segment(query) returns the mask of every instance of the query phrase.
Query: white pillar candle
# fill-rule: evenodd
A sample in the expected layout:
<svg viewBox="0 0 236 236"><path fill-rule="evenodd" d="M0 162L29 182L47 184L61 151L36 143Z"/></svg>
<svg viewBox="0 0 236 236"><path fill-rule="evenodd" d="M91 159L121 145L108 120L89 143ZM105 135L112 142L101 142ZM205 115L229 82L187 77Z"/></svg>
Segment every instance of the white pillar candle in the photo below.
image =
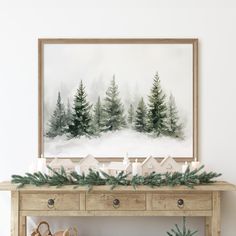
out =
<svg viewBox="0 0 236 236"><path fill-rule="evenodd" d="M79 164L75 166L75 171L78 173L76 174L80 174L80 165Z"/></svg>
<svg viewBox="0 0 236 236"><path fill-rule="evenodd" d="M137 158L133 164L132 162L132 174L133 176L138 174L139 172L140 163L138 163Z"/></svg>
<svg viewBox="0 0 236 236"><path fill-rule="evenodd" d="M185 173L188 167L188 163L186 161L182 166L182 173Z"/></svg>
<svg viewBox="0 0 236 236"><path fill-rule="evenodd" d="M191 161L191 169L194 170L200 167L200 162L195 159L192 163Z"/></svg>

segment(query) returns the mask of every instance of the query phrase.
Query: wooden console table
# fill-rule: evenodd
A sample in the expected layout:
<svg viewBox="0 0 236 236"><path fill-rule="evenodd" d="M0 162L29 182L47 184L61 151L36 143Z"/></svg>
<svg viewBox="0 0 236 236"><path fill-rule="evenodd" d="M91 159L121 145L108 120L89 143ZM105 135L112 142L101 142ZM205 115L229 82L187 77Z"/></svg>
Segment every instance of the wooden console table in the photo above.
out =
<svg viewBox="0 0 236 236"><path fill-rule="evenodd" d="M214 184L197 186L191 189L184 186L153 188L146 186L140 186L135 190L129 186L125 187L121 186L111 190L111 186L97 186L93 187L92 191L88 192L88 188L84 187L75 188L72 186L65 186L60 188L44 186L38 187L28 185L22 188L18 188L14 185L8 182L0 183L0 190L5 191L11 191L12 216L11 219L11 236L26 236L26 217L29 216L203 216L206 218L205 231L205 236L220 236L221 232L220 227L220 200L222 191L232 191L236 190L235 186L226 182L218 182Z"/></svg>

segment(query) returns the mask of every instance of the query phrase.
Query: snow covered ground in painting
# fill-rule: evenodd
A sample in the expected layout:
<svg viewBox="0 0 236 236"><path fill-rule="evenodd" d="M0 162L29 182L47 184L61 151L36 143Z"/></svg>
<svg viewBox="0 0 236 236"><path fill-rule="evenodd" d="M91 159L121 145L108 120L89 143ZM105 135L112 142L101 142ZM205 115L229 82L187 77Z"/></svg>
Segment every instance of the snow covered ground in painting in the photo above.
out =
<svg viewBox="0 0 236 236"><path fill-rule="evenodd" d="M97 157L123 157L127 152L130 157L144 157L150 155L157 156L161 157L169 155L176 157L190 157L193 155L192 144L192 139L188 138L184 140L178 140L173 138L165 137L154 138L150 137L145 134L134 131L129 129L119 131L103 133L101 137L95 138L90 139L86 137L76 138L68 140L65 136L57 137L53 139L45 138L44 149L44 157L83 157L89 154L91 154Z"/></svg>

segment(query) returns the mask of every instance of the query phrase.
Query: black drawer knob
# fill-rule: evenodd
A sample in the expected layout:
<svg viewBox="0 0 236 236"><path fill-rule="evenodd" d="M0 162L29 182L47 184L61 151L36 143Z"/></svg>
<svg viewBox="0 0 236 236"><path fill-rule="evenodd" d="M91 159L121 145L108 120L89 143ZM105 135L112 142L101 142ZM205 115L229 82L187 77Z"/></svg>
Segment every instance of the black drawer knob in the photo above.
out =
<svg viewBox="0 0 236 236"><path fill-rule="evenodd" d="M113 202L113 206L114 208L118 208L120 205L120 200L118 199L114 199Z"/></svg>
<svg viewBox="0 0 236 236"><path fill-rule="evenodd" d="M179 199L177 202L178 207L181 208L184 206L184 200L183 199Z"/></svg>
<svg viewBox="0 0 236 236"><path fill-rule="evenodd" d="M55 201L54 199L49 199L48 202L48 207L50 208L54 207Z"/></svg>

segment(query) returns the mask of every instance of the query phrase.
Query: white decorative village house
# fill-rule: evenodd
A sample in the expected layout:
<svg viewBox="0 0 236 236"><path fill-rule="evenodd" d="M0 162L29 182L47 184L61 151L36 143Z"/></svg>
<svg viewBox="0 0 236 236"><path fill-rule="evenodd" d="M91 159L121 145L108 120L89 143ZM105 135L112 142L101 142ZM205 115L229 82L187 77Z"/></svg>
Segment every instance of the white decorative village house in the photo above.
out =
<svg viewBox="0 0 236 236"><path fill-rule="evenodd" d="M49 165L53 170L58 172L59 170L60 172L61 168L62 166L68 174L69 173L73 171L75 171L75 166L73 162L69 159L66 159L56 158L52 160L49 164Z"/></svg>
<svg viewBox="0 0 236 236"><path fill-rule="evenodd" d="M160 168L160 163L158 162L157 161L154 157L150 156L151 157L147 157L141 164L140 169L140 173L142 176L146 176L150 174L155 171L155 172L159 172Z"/></svg>
<svg viewBox="0 0 236 236"><path fill-rule="evenodd" d="M132 173L133 175L137 174L139 175L146 176L152 173L153 172L161 173L181 171L182 166L176 162L173 158L169 156L165 158L162 162L158 162L154 157L150 156L145 159L142 163L138 163L137 160L135 163L131 163L127 155L126 156L123 160L123 162L109 162L111 163L101 165L96 159L96 158L91 155L88 155L80 161L80 162L76 168L76 171L80 174L84 173L86 176L89 172L89 168L95 171L99 171L100 170L108 174L113 176L117 176L120 172L124 171L124 174Z"/></svg>
<svg viewBox="0 0 236 236"><path fill-rule="evenodd" d="M126 154L126 156L123 161L124 162L111 162L107 165L106 166L104 165L100 168L101 170L110 175L115 176L121 172L122 172L123 170L124 174L132 173L132 165L129 160L128 156Z"/></svg>
<svg viewBox="0 0 236 236"><path fill-rule="evenodd" d="M112 162L108 164L108 166L101 168L104 172L110 175L115 176L121 172L122 172L123 170L124 174L132 173L132 164L130 163L126 165L125 165L121 162Z"/></svg>
<svg viewBox="0 0 236 236"><path fill-rule="evenodd" d="M173 172L177 172L175 171L181 172L182 166L176 162L173 158L169 156L160 162L157 161L154 157L150 156L145 159L142 163L134 162L136 163L130 163L128 156L124 158L123 162L109 162L111 163L101 165L95 157L91 155L88 155L80 161L78 165L76 165L69 159L59 159L57 158L53 159L49 165L52 169L56 171L60 171L62 166L63 166L66 172L69 173L76 170L80 174L84 173L85 175L89 174L89 169L96 171L100 170L108 174L113 176L117 176L122 171L126 174L132 173L134 175L138 174L139 175L146 176L154 172L160 173Z"/></svg>
<svg viewBox="0 0 236 236"><path fill-rule="evenodd" d="M162 162L160 164L160 173L173 172L181 172L182 170L182 166L175 161L172 157L169 156L162 160Z"/></svg>
<svg viewBox="0 0 236 236"><path fill-rule="evenodd" d="M86 176L89 172L89 169L91 169L95 171L99 171L99 163L94 156L90 155L87 155L86 157L82 159L79 163L79 171L77 170L80 174L84 173Z"/></svg>

